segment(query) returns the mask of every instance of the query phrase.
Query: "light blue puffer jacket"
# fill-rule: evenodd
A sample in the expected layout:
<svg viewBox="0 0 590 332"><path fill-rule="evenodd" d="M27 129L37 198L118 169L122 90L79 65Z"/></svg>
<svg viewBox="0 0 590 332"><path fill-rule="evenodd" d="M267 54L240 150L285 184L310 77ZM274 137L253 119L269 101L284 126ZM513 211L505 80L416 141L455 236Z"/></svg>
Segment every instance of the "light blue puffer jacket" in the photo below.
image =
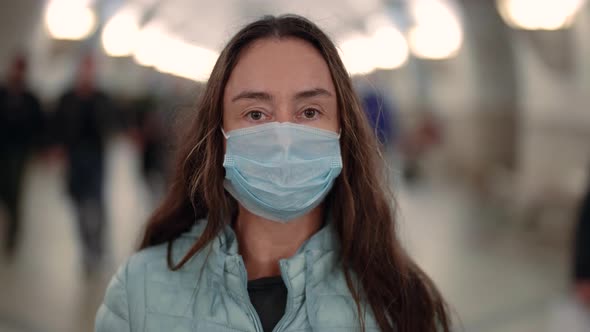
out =
<svg viewBox="0 0 590 332"><path fill-rule="evenodd" d="M197 254L179 271L169 271L166 262L167 245L161 245L146 249L134 255L118 271L111 281L102 304L97 314L95 331L100 332L146 331L151 332L184 332L193 331L222 332L245 331L262 332L260 320L249 300L247 289L247 276L243 261L238 252L238 244L233 230L228 226L215 240ZM273 331L323 331L360 331L355 303L346 284L343 272L337 263L338 241L333 226L329 223L305 243L292 258L280 260L281 273L288 290L288 295L285 314ZM173 247L173 256L176 262L186 253L203 231L206 221L201 220L189 231L175 241ZM368 307L365 318L367 331L379 331Z"/></svg>

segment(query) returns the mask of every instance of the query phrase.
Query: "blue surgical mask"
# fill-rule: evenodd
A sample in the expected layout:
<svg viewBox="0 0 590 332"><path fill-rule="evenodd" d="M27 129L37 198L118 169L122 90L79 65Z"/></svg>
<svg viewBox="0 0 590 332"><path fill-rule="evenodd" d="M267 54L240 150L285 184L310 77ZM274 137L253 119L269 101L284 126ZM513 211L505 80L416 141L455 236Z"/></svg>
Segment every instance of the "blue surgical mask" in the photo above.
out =
<svg viewBox="0 0 590 332"><path fill-rule="evenodd" d="M342 161L340 152L339 135L333 132L312 127L290 123L271 122L269 123L223 133L227 140L226 151L223 164L226 171L224 187L240 204L252 213L271 220L284 223L304 215L321 203L332 187L335 178L341 173Z"/></svg>

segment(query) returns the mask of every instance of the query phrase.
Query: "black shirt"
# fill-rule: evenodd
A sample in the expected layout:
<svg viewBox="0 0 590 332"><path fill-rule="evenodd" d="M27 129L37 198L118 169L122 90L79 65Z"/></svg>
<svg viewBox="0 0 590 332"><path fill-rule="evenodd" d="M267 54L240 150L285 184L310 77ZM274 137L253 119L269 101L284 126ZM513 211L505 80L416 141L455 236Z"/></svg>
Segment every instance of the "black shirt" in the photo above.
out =
<svg viewBox="0 0 590 332"><path fill-rule="evenodd" d="M22 153L32 148L34 144L40 143L41 136L44 125L44 118L39 101L32 93L27 90L17 91L12 91L6 88L0 87L0 153L9 152L13 152Z"/></svg>
<svg viewBox="0 0 590 332"><path fill-rule="evenodd" d="M95 91L87 95L81 95L72 90L67 92L61 97L55 110L53 127L55 138L58 142L64 145L70 157L80 151L89 151L99 155L103 154L104 147L108 133L111 131L113 123L112 118L115 112L113 104L106 94L99 91Z"/></svg>
<svg viewBox="0 0 590 332"><path fill-rule="evenodd" d="M279 321L284 316L287 297L287 289L280 275L275 277L270 277L253 280L248 282L248 291L251 302L259 316L264 332L271 332Z"/></svg>

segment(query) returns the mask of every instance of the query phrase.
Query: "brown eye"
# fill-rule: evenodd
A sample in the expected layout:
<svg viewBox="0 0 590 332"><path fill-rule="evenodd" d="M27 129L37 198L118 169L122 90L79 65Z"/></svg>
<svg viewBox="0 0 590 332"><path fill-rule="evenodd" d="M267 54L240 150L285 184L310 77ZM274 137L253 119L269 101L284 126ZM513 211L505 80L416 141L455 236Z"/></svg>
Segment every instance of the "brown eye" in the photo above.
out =
<svg viewBox="0 0 590 332"><path fill-rule="evenodd" d="M262 112L258 111L252 111L248 113L248 117L249 116L251 120L257 121L261 120L263 116Z"/></svg>
<svg viewBox="0 0 590 332"><path fill-rule="evenodd" d="M307 108L309 109L304 110L303 114L304 118L309 119L314 119L317 115L318 111L312 108Z"/></svg>

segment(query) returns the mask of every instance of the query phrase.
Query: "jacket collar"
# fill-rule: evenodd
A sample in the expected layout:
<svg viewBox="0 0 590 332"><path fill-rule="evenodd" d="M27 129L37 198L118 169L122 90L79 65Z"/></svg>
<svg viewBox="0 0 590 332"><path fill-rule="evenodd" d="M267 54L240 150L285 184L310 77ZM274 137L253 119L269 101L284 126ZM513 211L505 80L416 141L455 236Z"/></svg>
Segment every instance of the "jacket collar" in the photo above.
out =
<svg viewBox="0 0 590 332"><path fill-rule="evenodd" d="M289 298L295 298L304 294L311 287L323 278L337 262L339 249L339 242L333 225L328 218L324 226L304 243L292 257L280 260L281 275L289 291ZM248 281L242 259L238 251L238 243L236 235L232 228L228 224L208 246L204 248L202 254L207 256L206 264L212 287L226 290L240 297L247 296L246 286ZM206 220L199 220L185 236L191 237L194 242L203 231L206 225Z"/></svg>

